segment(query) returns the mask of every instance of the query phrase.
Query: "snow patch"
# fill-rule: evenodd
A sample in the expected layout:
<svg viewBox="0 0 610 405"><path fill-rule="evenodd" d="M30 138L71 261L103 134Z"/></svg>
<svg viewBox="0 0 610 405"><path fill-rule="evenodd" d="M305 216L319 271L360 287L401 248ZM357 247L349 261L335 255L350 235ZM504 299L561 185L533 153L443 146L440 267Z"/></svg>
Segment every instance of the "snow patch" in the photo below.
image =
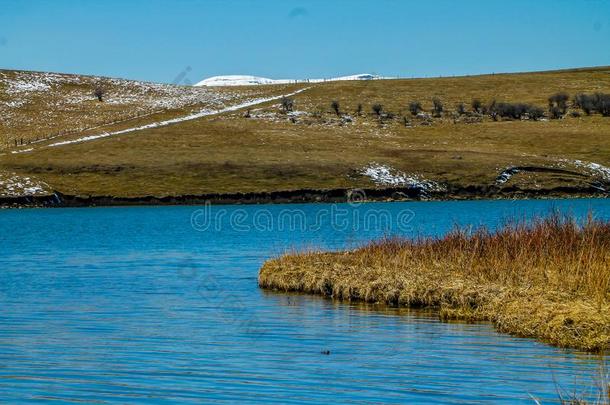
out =
<svg viewBox="0 0 610 405"><path fill-rule="evenodd" d="M566 164L570 164L576 167L583 169L588 172L589 175L593 176L598 177L605 181L610 182L610 168L597 163L592 162L588 162L580 160L576 160L560 159L560 162Z"/></svg>
<svg viewBox="0 0 610 405"><path fill-rule="evenodd" d="M26 148L28 149L24 149L11 151L11 154L15 154L24 153L28 152L33 151L33 148Z"/></svg>
<svg viewBox="0 0 610 405"><path fill-rule="evenodd" d="M442 187L437 183L433 181L423 179L421 176L414 174L407 175L388 166L376 163L372 163L363 169L362 174L371 178L376 185L383 186L394 186L392 187L405 186L419 188L428 191L442 191Z"/></svg>
<svg viewBox="0 0 610 405"><path fill-rule="evenodd" d="M370 74L359 74L353 75L326 79L273 79L262 77L247 75L238 75L216 76L205 79L195 84L196 87L213 86L247 86L264 85L283 84L306 83L319 83L329 81L369 80L385 79L382 77Z"/></svg>
<svg viewBox="0 0 610 405"><path fill-rule="evenodd" d="M77 139L58 142L50 144L49 147L54 147L77 143L79 143L126 133L143 130L167 126L173 124L196 119L208 116L230 112L249 107L267 102L277 100L286 97L293 96L308 89L306 88L287 94L278 96L263 98L259 98L251 100L232 106L217 110L204 109L196 113L185 116L153 123L127 129L82 137Z"/></svg>
<svg viewBox="0 0 610 405"><path fill-rule="evenodd" d="M4 173L0 173L0 196L10 197L39 195L49 193L50 188L46 183L35 180L29 177L23 177L19 176L14 173L2 172Z"/></svg>
<svg viewBox="0 0 610 405"><path fill-rule="evenodd" d="M607 181L610 181L610 168L597 163L591 162L586 162L579 160L573 160L573 164L578 167L584 168L592 172L593 174L598 176Z"/></svg>
<svg viewBox="0 0 610 405"><path fill-rule="evenodd" d="M520 170L516 168L512 167L509 167L501 172L496 179L496 185L501 185L506 183L516 174L520 172Z"/></svg>

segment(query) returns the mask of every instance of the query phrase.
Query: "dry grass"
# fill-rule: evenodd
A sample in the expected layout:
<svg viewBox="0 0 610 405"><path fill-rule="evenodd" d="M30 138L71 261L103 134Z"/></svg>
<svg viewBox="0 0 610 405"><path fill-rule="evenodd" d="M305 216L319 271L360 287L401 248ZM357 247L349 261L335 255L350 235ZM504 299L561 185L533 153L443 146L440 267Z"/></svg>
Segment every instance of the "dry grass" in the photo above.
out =
<svg viewBox="0 0 610 405"><path fill-rule="evenodd" d="M307 109L319 108L332 113L330 104L332 100L337 100L345 112L352 113L356 110L358 103L362 103L364 113L371 113L371 106L376 103L382 104L385 110L396 114L409 116L408 105L410 101L420 101L425 111L432 111L432 98L439 97L446 108L453 111L458 103L463 102L469 108L472 100L478 98L487 104L494 99L498 101L529 103L543 107L547 107L547 98L556 92L564 91L571 95L581 92L610 92L610 67L591 68L538 72L418 79L407 79L372 81L334 82L315 87L297 100L297 108L302 109L304 102Z"/></svg>
<svg viewBox="0 0 610 405"><path fill-rule="evenodd" d="M597 375L592 378L591 384L586 391L579 392L577 391L567 391L557 384L557 391L560 403L567 405L610 405L610 374L608 373L606 364L604 359L602 359ZM540 404L540 402L534 398L536 404Z"/></svg>
<svg viewBox="0 0 610 405"><path fill-rule="evenodd" d="M580 227L575 221L556 215L546 219L540 219L530 226L519 224L508 225L494 232L457 230L440 239L407 240L401 239L387 239L375 242L354 251L335 253L310 253L292 254L268 261L260 270L259 285L264 288L321 294L340 299L387 303L392 305L439 307L441 319L490 320L501 331L524 337L533 337L555 345L593 351L610 350L610 223L590 220Z"/></svg>
<svg viewBox="0 0 610 405"><path fill-rule="evenodd" d="M572 163L575 159L610 166L610 119L598 115L543 122L519 121L492 122L489 117L478 123L453 122L451 112L428 127L415 118L412 127L405 127L402 118L410 101L419 99L429 111L432 97L439 96L449 111L459 102L469 104L472 99L525 102L544 107L548 96L558 91L577 92L610 92L609 67L569 71L448 78L337 82L307 85L310 89L294 97L297 117L280 114L277 102L252 108L251 118L244 118L244 111L209 117L160 128L150 129L84 143L51 148L41 141L31 153L3 155L0 170L35 179L64 194L125 196L168 195L273 191L281 190L384 187L361 173L373 161L409 175L415 175L456 188L493 186L500 172L511 165L567 169L565 173L538 172L517 174L502 186L537 191L570 187L579 188L604 179ZM255 88L205 90L219 92L240 91L249 97L274 95L300 88L293 86L260 86ZM176 116L181 111L173 110L114 125L103 130L126 128ZM378 120L370 110L376 101L396 115L394 119ZM353 122L343 123L331 108L331 100L339 100L341 113L352 114ZM89 108L110 108L88 100L80 106L85 116ZM33 110L23 112L31 118L37 116L33 100ZM353 114L360 102L363 106L363 115ZM20 130L11 128L6 133L17 137ZM64 121L69 121L72 113L66 110ZM64 134L62 138L70 139L75 134ZM64 112L56 111L59 118Z"/></svg>
<svg viewBox="0 0 610 405"><path fill-rule="evenodd" d="M69 138L73 136L121 129L182 116L204 108L219 109L227 105L231 105L248 98L264 96L286 86L278 86L274 89L262 88L208 88L162 84L102 77L25 71L0 70L0 150L18 147L50 139ZM103 89L103 102L99 102L94 92L98 88Z"/></svg>

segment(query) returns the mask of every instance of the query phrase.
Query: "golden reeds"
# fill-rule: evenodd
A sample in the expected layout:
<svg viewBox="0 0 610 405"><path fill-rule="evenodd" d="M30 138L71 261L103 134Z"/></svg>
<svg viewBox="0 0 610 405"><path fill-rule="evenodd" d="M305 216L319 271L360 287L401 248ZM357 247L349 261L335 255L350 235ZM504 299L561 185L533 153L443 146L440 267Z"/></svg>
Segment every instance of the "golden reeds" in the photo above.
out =
<svg viewBox="0 0 610 405"><path fill-rule="evenodd" d="M610 223L590 218L583 224L556 214L529 224L521 223L508 224L493 232L483 229L474 231L456 230L441 239L417 239L385 238L353 251L336 253L308 252L283 256L266 262L259 273L259 286L285 291L298 291L320 294L340 299L387 303L392 305L438 307L441 319L490 320L501 331L524 337L533 337L555 345L593 351L610 350Z"/></svg>

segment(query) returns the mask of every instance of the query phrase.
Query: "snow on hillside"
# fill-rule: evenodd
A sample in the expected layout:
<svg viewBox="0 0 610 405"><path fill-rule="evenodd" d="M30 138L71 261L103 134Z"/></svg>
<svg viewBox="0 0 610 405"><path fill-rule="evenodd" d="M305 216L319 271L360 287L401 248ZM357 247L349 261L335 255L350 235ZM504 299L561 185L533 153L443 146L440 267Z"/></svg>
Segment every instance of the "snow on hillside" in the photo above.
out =
<svg viewBox="0 0 610 405"><path fill-rule="evenodd" d="M163 127L169 125L192 120L208 116L230 112L283 98L293 96L306 90L309 88L304 88L288 94L246 100L234 105L217 110L207 108L195 113L167 120L149 123L144 125L111 132L106 132L94 135L90 135L80 138L52 143L47 146L54 147L77 143L80 143L116 135L148 129ZM33 150L31 147L27 149L18 151L13 151L10 153L16 153L29 152Z"/></svg>
<svg viewBox="0 0 610 405"><path fill-rule="evenodd" d="M427 191L443 191L444 187L433 181L424 179L420 176L416 174L409 175L394 169L388 166L373 162L362 170L362 174L370 178L377 186L408 187L418 188Z"/></svg>
<svg viewBox="0 0 610 405"><path fill-rule="evenodd" d="M190 87L101 77L68 75L52 73L13 71L15 72L0 72L0 88L2 95L8 100L0 102L0 107L11 107L16 103L28 103L29 99L42 97L53 107L59 107L55 104L78 104L89 101L94 101L93 88L99 85L106 89L105 102L109 104L125 105L132 104L145 109L156 109L179 108L187 105L210 102L220 96L203 89L194 89Z"/></svg>
<svg viewBox="0 0 610 405"><path fill-rule="evenodd" d="M383 77L377 76L370 74L359 74L355 75L345 76L340 77L325 79L272 79L261 77L245 75L238 75L216 76L203 80L194 85L197 87L226 86L241 86L264 85L282 84L303 83L317 83L329 81L369 80L383 79Z"/></svg>
<svg viewBox="0 0 610 405"><path fill-rule="evenodd" d="M41 139L49 139L59 136L68 131L75 132L145 116L167 110L185 108L207 108L218 110L239 102L245 98L260 97L260 90L240 89L222 90L207 88L153 83L110 78L38 72L0 70L0 144L7 145L25 139L25 143ZM105 89L104 102L98 102L94 94L94 89L99 86Z"/></svg>
<svg viewBox="0 0 610 405"><path fill-rule="evenodd" d="M45 183L29 177L23 177L11 172L0 172L0 197L6 197L29 196L47 194L51 192L49 186Z"/></svg>

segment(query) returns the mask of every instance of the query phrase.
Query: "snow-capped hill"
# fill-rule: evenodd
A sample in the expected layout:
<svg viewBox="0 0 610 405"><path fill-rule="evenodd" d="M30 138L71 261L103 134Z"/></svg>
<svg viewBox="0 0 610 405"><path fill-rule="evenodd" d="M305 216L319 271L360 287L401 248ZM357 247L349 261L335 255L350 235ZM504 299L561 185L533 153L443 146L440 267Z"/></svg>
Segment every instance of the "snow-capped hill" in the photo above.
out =
<svg viewBox="0 0 610 405"><path fill-rule="evenodd" d="M372 80L383 79L383 77L378 76L366 73L364 74L360 74L347 76L339 77L333 79L329 79L329 81L338 81L359 80Z"/></svg>
<svg viewBox="0 0 610 405"><path fill-rule="evenodd" d="M268 78L254 76L244 75L228 75L226 76L216 76L208 78L194 85L197 86L245 86L254 85L275 84L279 84L284 83L289 81L268 79Z"/></svg>
<svg viewBox="0 0 610 405"><path fill-rule="evenodd" d="M365 80L372 80L383 79L383 77L370 74L359 74L353 75L326 79L272 79L261 77L246 75L238 75L216 76L208 78L197 83L195 86L242 86L265 85L281 84L302 83L317 83L329 81Z"/></svg>

